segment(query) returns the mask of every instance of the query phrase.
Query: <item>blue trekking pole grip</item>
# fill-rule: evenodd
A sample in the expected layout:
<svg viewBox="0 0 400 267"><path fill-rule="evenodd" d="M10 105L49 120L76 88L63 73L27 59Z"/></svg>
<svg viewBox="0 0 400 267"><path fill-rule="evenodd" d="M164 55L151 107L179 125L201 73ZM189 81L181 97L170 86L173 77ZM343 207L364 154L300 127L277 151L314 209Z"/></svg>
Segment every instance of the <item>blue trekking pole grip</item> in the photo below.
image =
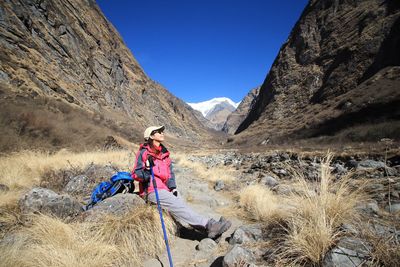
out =
<svg viewBox="0 0 400 267"><path fill-rule="evenodd" d="M154 177L153 167L154 165L153 159L150 155L148 158L149 162L152 179L152 181L156 197L157 205L159 213L161 223L164 237L165 242L167 250L169 262L170 267L173 267L172 257L169 246L167 234L163 218L161 206L158 193L157 185L156 181Z"/></svg>

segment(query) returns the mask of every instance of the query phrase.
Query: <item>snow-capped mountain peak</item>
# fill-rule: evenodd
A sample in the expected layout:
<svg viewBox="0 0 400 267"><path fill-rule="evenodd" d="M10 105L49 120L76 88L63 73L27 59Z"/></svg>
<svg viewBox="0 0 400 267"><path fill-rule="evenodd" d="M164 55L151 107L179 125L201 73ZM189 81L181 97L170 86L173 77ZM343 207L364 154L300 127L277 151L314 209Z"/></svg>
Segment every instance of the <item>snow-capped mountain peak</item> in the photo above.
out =
<svg viewBox="0 0 400 267"><path fill-rule="evenodd" d="M230 99L226 97L217 97L219 98L214 98L210 100L197 103L187 103L194 109L200 111L203 115L205 118L209 112L213 110L216 105L217 107L217 105L225 102L230 105L234 107L236 109L240 102L236 103L234 102Z"/></svg>

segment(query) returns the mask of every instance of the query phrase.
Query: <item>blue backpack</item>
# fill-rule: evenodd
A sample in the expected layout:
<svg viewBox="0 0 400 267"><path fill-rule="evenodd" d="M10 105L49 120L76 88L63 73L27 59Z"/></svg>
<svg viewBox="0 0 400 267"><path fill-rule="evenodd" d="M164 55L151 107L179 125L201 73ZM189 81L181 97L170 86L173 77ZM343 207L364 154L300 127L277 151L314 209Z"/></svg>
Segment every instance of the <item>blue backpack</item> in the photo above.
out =
<svg viewBox="0 0 400 267"><path fill-rule="evenodd" d="M133 181L134 181L129 172L119 172L112 176L109 181L104 181L98 184L93 190L91 195L90 202L86 207L86 210L91 208L97 203L107 198L115 195L118 193L134 193L134 185Z"/></svg>

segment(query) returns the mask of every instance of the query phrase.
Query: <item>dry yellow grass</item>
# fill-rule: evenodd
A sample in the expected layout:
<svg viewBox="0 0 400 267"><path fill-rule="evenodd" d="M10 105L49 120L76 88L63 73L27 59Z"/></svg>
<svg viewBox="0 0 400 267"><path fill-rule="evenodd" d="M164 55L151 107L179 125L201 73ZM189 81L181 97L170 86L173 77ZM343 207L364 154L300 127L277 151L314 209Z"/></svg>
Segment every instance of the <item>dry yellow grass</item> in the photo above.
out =
<svg viewBox="0 0 400 267"><path fill-rule="evenodd" d="M218 180L221 180L227 183L232 183L235 179L235 173L232 168L228 168L224 166L219 166L208 169L206 165L198 162L194 162L187 159L187 155L180 153L174 153L173 158L177 160L178 164L183 167L187 167L193 169L198 177L208 181L214 182Z"/></svg>
<svg viewBox="0 0 400 267"><path fill-rule="evenodd" d="M288 210L282 204L282 199L276 195L270 190L264 186L260 185L252 185L247 187L240 192L240 197L239 202L241 207L243 207L250 215L253 219L266 222L271 222L279 220L288 216Z"/></svg>
<svg viewBox="0 0 400 267"><path fill-rule="evenodd" d="M108 217L100 223L94 224L88 224L88 231L98 242L118 246L121 251L121 255L126 255L130 258L127 263L125 259L121 259L121 263L124 266L139 266L140 261L146 256L153 256L165 249L165 246L162 229L158 212L155 206L145 206L137 209L133 212L122 217ZM175 225L172 219L165 212L163 215L168 237L171 238L176 233Z"/></svg>
<svg viewBox="0 0 400 267"><path fill-rule="evenodd" d="M98 243L94 238L83 238L80 232L82 228L80 224L71 225L64 223L58 219L42 215L38 215L33 217L33 225L15 234L13 240L0 246L0 252L2 256L1 266L75 266L111 266L109 258L113 254L118 255L118 249L111 245L104 243Z"/></svg>
<svg viewBox="0 0 400 267"><path fill-rule="evenodd" d="M349 179L345 178L338 181L334 181L335 177L330 173L329 166L332 156L328 154L321 167L321 179L315 190L302 178L298 179L303 188L303 195L294 194L289 197L289 201L294 208L287 219L287 235L281 247L282 252L280 256L285 261L294 264L308 262L315 264L320 263L328 250L331 248L341 235L339 227L345 223L350 223L357 218L356 205L363 199L362 188L354 189L350 184Z"/></svg>
<svg viewBox="0 0 400 267"><path fill-rule="evenodd" d="M163 236L157 210L153 207L146 206L122 217L107 217L100 223L81 223L67 224L58 219L42 215L33 216L33 223L31 227L23 229L15 234L13 240L0 246L0 252L2 259L0 266L56 266L140 266L141 261L147 256L153 256L161 252L164 248ZM172 221L169 217L165 216L166 225L169 236L174 233L175 229Z"/></svg>
<svg viewBox="0 0 400 267"><path fill-rule="evenodd" d="M124 169L128 169L132 168L135 155L129 151L125 150L105 151L84 152L80 153L73 153L66 150L62 150L54 154L47 153L43 152L27 151L17 153L4 157L0 157L0 183L7 185L11 189L15 189L28 188L35 184L38 184L42 175L50 170L54 170L67 169L73 167L78 168L82 168L91 163L102 164L112 163L112 164Z"/></svg>

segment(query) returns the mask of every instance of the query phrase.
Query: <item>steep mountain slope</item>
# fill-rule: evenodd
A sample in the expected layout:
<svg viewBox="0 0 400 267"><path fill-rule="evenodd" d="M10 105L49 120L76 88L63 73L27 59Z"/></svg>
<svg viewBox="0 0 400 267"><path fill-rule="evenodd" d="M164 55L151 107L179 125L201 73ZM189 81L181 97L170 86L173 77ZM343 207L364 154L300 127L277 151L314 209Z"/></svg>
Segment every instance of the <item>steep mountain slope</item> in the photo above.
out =
<svg viewBox="0 0 400 267"><path fill-rule="evenodd" d="M287 41L282 47L260 90L259 96L252 110L238 129L242 141L257 135L255 142L259 143L267 139L280 141L321 136L337 136L346 141L376 141L383 137L399 139L400 127L399 121L400 113L398 108L400 100L399 82L400 48L400 1L367 0L363 1L351 0L311 0L292 31Z"/></svg>
<svg viewBox="0 0 400 267"><path fill-rule="evenodd" d="M209 134L196 118L190 108L160 85L148 78L117 32L104 16L94 0L72 0L32 1L18 0L16 1L2 1L0 5L0 100L2 107L0 114L0 125L2 130L1 149L8 150L31 147L54 146L92 146L100 143L109 135L115 135L139 142L142 138L142 133L145 126L164 124L172 137L194 141Z"/></svg>
<svg viewBox="0 0 400 267"><path fill-rule="evenodd" d="M246 118L250 111L253 107L257 99L259 93L260 87L257 87L253 89L243 98L236 110L229 115L226 120L222 128L222 132L223 131L230 134L234 134L239 126L244 120Z"/></svg>

